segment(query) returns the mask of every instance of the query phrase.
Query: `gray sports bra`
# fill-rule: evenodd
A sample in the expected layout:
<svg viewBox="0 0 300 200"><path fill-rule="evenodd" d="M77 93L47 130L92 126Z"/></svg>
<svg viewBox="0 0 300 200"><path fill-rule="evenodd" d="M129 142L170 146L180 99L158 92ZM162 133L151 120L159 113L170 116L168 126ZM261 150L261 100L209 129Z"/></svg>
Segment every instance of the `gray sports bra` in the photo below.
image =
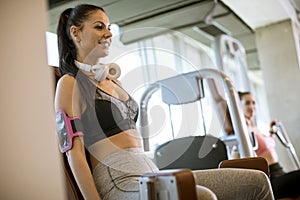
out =
<svg viewBox="0 0 300 200"><path fill-rule="evenodd" d="M84 140L86 147L88 147L96 142L100 140L117 134L123 131L136 128L136 123L138 115L138 104L131 97L127 92L129 98L125 101L116 98L105 92L99 88L96 88L95 100L95 104L93 109L89 104L84 112L81 117L84 133Z"/></svg>

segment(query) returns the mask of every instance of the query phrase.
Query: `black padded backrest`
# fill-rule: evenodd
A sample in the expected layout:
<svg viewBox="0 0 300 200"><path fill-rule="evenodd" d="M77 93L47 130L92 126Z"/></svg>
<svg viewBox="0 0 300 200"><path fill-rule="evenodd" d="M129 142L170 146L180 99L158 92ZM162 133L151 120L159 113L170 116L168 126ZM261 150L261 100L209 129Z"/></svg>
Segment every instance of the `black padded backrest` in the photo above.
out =
<svg viewBox="0 0 300 200"><path fill-rule="evenodd" d="M154 154L154 159L159 169L180 169L185 168L193 170L206 169L218 168L220 162L228 159L226 147L224 143L219 139L209 135L204 136L193 136L175 139L171 141L165 143L157 147Z"/></svg>

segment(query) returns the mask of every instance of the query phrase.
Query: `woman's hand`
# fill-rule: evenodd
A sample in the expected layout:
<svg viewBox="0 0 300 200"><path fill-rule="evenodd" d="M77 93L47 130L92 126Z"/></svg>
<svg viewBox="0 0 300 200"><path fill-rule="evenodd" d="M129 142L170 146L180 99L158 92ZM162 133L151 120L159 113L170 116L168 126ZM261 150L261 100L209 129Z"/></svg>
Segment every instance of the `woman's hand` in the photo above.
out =
<svg viewBox="0 0 300 200"><path fill-rule="evenodd" d="M270 123L270 131L268 131L272 134L275 134L277 131L277 127L275 126L281 125L281 122L278 120L272 120Z"/></svg>

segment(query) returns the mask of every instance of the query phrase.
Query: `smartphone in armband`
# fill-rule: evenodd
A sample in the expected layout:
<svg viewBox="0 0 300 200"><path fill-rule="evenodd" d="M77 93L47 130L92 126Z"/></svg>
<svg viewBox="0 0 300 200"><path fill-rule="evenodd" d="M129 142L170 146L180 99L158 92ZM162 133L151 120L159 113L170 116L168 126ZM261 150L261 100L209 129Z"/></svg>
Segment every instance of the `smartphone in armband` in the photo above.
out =
<svg viewBox="0 0 300 200"><path fill-rule="evenodd" d="M71 149L73 145L73 138L79 136L83 136L82 127L82 125L79 117L68 117L66 113L62 110L59 110L56 114L56 127L59 143L60 150L63 154L64 153Z"/></svg>

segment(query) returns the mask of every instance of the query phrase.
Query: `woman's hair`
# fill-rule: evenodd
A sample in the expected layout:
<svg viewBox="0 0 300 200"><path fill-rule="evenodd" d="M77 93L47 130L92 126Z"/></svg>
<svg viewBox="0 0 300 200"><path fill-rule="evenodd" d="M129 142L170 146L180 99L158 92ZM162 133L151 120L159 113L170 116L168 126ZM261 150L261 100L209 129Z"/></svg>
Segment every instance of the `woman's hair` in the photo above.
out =
<svg viewBox="0 0 300 200"><path fill-rule="evenodd" d="M59 59L59 67L61 71L62 75L67 74L71 74L74 76L77 74L78 70L73 61L76 59L76 52L77 54L76 48L70 34L70 27L73 25L77 27L82 28L82 24L89 18L90 13L94 12L98 10L105 12L104 9L98 6L87 4L81 4L73 8L69 8L61 13L57 28L58 43Z"/></svg>
<svg viewBox="0 0 300 200"><path fill-rule="evenodd" d="M251 94L251 92L240 92L239 90L238 94L241 101L243 97L243 96Z"/></svg>

